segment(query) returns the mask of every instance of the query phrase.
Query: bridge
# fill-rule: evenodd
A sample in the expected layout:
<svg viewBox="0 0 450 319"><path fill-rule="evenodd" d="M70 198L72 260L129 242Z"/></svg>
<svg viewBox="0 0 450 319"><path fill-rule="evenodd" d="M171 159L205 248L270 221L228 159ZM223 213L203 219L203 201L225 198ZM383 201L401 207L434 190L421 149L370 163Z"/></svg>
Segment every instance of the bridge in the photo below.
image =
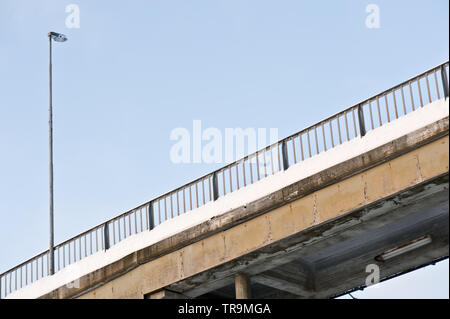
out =
<svg viewBox="0 0 450 319"><path fill-rule="evenodd" d="M449 63L445 62L256 152L113 218L55 246L55 274L49 275L49 250L45 251L0 274L0 298L332 298L367 286L368 269L378 269L380 282L449 257L449 93L448 81Z"/></svg>

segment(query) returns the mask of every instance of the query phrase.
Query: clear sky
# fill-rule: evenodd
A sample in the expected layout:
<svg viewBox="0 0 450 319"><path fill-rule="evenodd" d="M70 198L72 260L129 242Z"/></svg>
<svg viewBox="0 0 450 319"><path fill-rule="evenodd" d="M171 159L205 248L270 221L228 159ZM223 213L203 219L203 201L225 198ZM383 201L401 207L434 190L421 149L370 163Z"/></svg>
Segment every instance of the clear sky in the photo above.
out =
<svg viewBox="0 0 450 319"><path fill-rule="evenodd" d="M120 1L0 0L0 243L0 272L5 270L48 248L48 31L63 32L69 37L68 43L54 43L53 76L55 191L55 239L60 242L222 165L218 164L173 164L168 154L174 142L168 139L173 128L184 127L192 131L192 120L199 119L205 127L228 128L277 128L280 138L291 134L340 110L447 60L449 56L449 4L448 0L346 1L202 0ZM420 271L392 281L393 288L387 296L381 288L371 288L355 294L359 297L448 297L448 260ZM65 8L70 4L77 4L80 10L80 28L67 28ZM367 28L366 23L368 4L376 4L379 9L379 28Z"/></svg>

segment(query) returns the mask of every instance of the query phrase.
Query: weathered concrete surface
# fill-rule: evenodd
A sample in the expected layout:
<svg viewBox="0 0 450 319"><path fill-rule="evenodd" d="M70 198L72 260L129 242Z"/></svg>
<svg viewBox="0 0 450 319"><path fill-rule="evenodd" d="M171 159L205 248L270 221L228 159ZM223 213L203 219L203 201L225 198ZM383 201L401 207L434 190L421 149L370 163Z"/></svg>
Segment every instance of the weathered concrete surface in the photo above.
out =
<svg viewBox="0 0 450 319"><path fill-rule="evenodd" d="M250 204L213 219L132 254L110 265L81 278L79 288L60 287L42 298L139 298L168 286L191 297L197 296L227 285L237 272L245 270L250 263L260 262L263 266L267 258L298 249L298 244L305 246L311 238L325 238L327 233L351 226L342 222L347 214L357 211L411 188L437 178L445 178L437 185L448 185L448 117L435 123L350 160L305 179ZM260 282L276 282L277 273L260 273L267 270L262 266L253 270L255 275L260 274ZM311 276L304 275L307 285L292 286L291 292L302 296L302 289L311 290L316 284L308 280ZM296 246L288 246L286 239L300 239ZM302 273L314 272L305 262ZM261 255L260 249L269 249ZM243 263L233 263L240 258ZM271 263L270 267L275 268L275 264ZM279 259L286 263L288 259Z"/></svg>

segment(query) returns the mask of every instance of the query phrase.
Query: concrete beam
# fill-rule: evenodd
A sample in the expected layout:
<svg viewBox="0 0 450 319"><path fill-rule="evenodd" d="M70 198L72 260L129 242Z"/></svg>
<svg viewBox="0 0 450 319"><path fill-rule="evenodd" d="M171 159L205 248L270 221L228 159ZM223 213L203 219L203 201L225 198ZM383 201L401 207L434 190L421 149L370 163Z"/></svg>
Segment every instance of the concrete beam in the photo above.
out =
<svg viewBox="0 0 450 319"><path fill-rule="evenodd" d="M252 277L253 281L276 289L282 291L287 292L300 298L305 298L313 295L316 287L316 281L315 268L313 264L303 258L297 258L297 259L282 265L273 268L267 271L257 274Z"/></svg>
<svg viewBox="0 0 450 319"><path fill-rule="evenodd" d="M311 291L306 290L302 283L298 280L299 279L281 276L278 272L272 271L267 271L252 277L252 280L258 283L283 291L288 292L295 295L299 297L306 298L312 295Z"/></svg>

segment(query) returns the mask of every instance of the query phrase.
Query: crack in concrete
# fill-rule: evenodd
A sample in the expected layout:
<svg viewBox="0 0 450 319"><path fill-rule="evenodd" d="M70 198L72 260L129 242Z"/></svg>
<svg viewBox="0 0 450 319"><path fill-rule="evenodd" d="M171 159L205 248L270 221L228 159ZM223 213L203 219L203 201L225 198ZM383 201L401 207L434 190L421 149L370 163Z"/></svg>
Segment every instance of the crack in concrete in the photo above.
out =
<svg viewBox="0 0 450 319"><path fill-rule="evenodd" d="M423 178L420 166L418 155L413 156L415 157L416 161L416 166L418 177L416 180L418 182L422 182L423 180Z"/></svg>
<svg viewBox="0 0 450 319"><path fill-rule="evenodd" d="M317 209L317 194L314 194L314 198L313 213L313 225L316 225L320 223L320 215Z"/></svg>

